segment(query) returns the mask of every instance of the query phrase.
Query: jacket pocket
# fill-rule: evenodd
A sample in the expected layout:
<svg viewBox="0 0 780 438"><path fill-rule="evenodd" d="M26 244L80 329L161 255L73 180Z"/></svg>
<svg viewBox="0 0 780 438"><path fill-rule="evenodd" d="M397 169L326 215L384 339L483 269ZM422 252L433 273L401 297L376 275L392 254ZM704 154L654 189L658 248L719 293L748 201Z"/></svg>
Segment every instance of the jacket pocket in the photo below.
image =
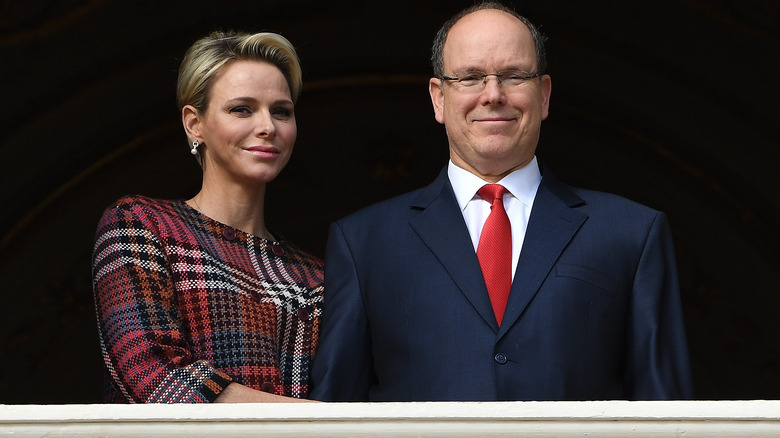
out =
<svg viewBox="0 0 780 438"><path fill-rule="evenodd" d="M617 281L611 276L584 266L571 264L557 264L555 268L556 276L561 277L576 279L597 287L610 295L615 295L617 288Z"/></svg>

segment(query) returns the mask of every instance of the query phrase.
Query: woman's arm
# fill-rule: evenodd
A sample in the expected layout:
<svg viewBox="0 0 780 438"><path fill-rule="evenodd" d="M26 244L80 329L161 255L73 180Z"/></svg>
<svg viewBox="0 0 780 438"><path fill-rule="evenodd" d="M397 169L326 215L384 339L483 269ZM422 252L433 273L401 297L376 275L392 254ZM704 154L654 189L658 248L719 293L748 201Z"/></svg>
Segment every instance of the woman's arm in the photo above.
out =
<svg viewBox="0 0 780 438"><path fill-rule="evenodd" d="M214 402L221 403L285 403L308 402L315 402L312 400L302 399L282 396L253 389L234 382L228 385L219 395Z"/></svg>
<svg viewBox="0 0 780 438"><path fill-rule="evenodd" d="M157 213L142 202L120 201L119 205L106 212L99 224L93 258L93 283L99 326L100 342L104 360L114 388L126 402L212 402L232 380L230 376L216 369L210 362L193 357L182 327L182 320L177 305L176 290L164 246L159 237Z"/></svg>

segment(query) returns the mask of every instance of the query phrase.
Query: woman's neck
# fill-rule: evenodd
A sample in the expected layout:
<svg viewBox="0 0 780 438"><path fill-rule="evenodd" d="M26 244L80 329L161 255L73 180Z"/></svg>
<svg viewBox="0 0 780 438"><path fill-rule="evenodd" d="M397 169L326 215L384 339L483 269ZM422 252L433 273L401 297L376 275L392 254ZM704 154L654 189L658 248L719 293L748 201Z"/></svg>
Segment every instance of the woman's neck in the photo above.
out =
<svg viewBox="0 0 780 438"><path fill-rule="evenodd" d="M264 205L265 185L256 187L251 190L235 185L221 185L217 186L206 184L205 180L200 192L187 202L191 206L207 216L232 227L265 239L273 240L265 225L264 214Z"/></svg>

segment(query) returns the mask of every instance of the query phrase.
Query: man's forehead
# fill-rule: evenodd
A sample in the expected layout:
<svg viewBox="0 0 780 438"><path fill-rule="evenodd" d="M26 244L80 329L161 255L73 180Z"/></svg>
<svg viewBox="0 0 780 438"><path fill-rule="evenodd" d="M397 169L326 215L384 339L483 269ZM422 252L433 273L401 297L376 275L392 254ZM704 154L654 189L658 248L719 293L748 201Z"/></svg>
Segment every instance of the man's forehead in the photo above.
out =
<svg viewBox="0 0 780 438"><path fill-rule="evenodd" d="M526 69L533 68L536 63L536 56L535 45L529 29L517 18L502 11L492 10L488 11L480 11L467 15L452 27L443 48L443 62L446 67L462 70L467 69L479 69L490 67L505 69ZM477 16L481 12L491 13Z"/></svg>
<svg viewBox="0 0 780 438"><path fill-rule="evenodd" d="M526 25L517 17L507 12L494 9L486 9L473 12L463 17L453 25L448 33L448 39L454 33L464 32L469 33L482 33L498 29L519 31L530 36L530 31Z"/></svg>
<svg viewBox="0 0 780 438"><path fill-rule="evenodd" d="M480 51L501 48L507 49L514 48L524 51L529 49L534 50L534 43L532 34L526 25L516 17L502 11L494 10L483 10L469 14L453 25L448 34L443 47L444 52L461 49L466 50L470 49Z"/></svg>

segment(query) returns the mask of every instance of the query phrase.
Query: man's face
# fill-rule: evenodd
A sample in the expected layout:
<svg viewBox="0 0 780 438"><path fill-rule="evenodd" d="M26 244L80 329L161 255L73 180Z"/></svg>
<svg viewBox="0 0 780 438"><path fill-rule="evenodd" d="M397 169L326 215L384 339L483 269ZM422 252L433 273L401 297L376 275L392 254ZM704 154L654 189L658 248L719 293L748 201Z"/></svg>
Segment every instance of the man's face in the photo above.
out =
<svg viewBox="0 0 780 438"><path fill-rule="evenodd" d="M527 164L534 156L542 121L547 117L551 86L550 76L530 79L518 85L499 84L496 76L488 76L486 84L466 89L454 81L431 78L429 88L437 122L445 125L449 141L450 157L454 164L467 170L488 181L495 182L510 172ZM513 70L535 74L537 67L534 41L528 28L519 20L507 13L495 10L481 10L465 16L452 27L444 45L443 56L444 76L461 77L470 72L493 74Z"/></svg>

